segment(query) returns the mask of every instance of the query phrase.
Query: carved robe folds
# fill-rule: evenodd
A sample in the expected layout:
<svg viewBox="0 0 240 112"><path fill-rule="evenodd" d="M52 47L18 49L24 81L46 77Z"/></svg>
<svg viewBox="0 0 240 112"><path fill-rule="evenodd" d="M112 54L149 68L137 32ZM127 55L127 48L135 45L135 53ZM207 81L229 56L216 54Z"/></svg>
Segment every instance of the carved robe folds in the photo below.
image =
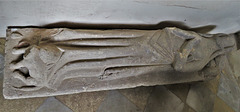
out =
<svg viewBox="0 0 240 112"><path fill-rule="evenodd" d="M177 28L167 28L160 30L82 30L60 29L49 29L27 28L21 29L9 29L6 45L6 51L4 79L4 96L8 99L48 96L67 94L114 89L131 88L139 86L145 86L169 84L180 83L204 80L212 78L219 74L217 63L215 60L217 57L235 49L236 44L234 35L205 35L189 31L185 31Z"/></svg>

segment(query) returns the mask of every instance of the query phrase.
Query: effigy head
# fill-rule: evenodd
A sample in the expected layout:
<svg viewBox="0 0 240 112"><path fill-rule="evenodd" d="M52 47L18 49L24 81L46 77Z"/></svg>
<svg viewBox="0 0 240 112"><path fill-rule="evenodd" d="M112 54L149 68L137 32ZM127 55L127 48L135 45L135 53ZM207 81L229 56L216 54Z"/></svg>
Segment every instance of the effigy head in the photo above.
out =
<svg viewBox="0 0 240 112"><path fill-rule="evenodd" d="M54 65L60 58L60 57L63 52L58 48L54 45L50 44L48 44L51 40L51 38L55 35L58 30L52 30L54 31L48 30L41 31L34 29L24 31L18 30L17 34L23 36L26 36L20 39L18 43L13 49L12 53L20 57L18 59L11 62L11 69L14 69L14 77L20 80L27 86L24 87L29 87L38 88L38 89L47 85L47 81L48 75L51 71L51 69ZM29 90L22 87L13 86L16 88L24 90ZM28 36L23 34L28 33L31 32ZM16 32L12 33L16 34ZM17 39L19 38L14 38Z"/></svg>

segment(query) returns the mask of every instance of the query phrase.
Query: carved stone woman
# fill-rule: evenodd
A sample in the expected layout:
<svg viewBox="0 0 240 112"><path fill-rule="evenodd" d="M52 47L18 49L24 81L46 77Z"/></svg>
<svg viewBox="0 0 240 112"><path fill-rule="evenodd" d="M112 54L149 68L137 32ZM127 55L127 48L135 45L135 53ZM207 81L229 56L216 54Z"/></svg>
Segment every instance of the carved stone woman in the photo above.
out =
<svg viewBox="0 0 240 112"><path fill-rule="evenodd" d="M235 45L235 40L234 36L228 35L210 35L206 36L189 31L185 31L177 28L166 28L162 30L81 30L59 29L21 29L12 32L8 35L12 38L9 41L18 46L14 46L12 52L17 58L11 62L9 66L13 73L15 78L20 80L24 83L21 85L14 85L13 88L23 91L29 91L38 90L44 87L55 90L58 90L59 86L64 86L63 82L69 80L67 85L73 85L67 87L82 86L84 90L92 88L103 88L105 89L113 87L111 88L126 88L131 81L134 83L132 87L143 85L155 85L158 79L163 85L165 80L175 83L188 81L188 80L183 80L179 74L185 74L185 78L189 76L189 81L194 81L194 77L198 77L195 73L204 69L207 64L211 66L216 66L212 60L216 57L234 49ZM160 80L158 77L165 78ZM121 87L118 85L125 85L126 85Z"/></svg>

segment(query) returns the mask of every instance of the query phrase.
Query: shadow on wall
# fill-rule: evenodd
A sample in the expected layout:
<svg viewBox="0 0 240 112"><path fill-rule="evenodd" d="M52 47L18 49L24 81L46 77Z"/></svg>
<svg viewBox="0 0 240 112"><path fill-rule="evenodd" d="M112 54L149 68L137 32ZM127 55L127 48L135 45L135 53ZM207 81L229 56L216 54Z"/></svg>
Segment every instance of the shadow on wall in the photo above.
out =
<svg viewBox="0 0 240 112"><path fill-rule="evenodd" d="M151 30L162 29L166 27L176 27L181 29L186 30L194 31L200 33L207 33L213 30L213 29L217 27L215 25L211 25L203 26L199 27L191 28L184 23L183 22L175 21L164 21L157 24L152 24L148 25L142 24L97 24L81 23L77 23L65 21L60 22L54 23L53 23L40 26L8 26L8 28L62 28L79 29L102 29L100 30L109 29L136 29L147 30Z"/></svg>
<svg viewBox="0 0 240 112"><path fill-rule="evenodd" d="M240 49L240 31L239 31L235 33L237 44L237 49Z"/></svg>

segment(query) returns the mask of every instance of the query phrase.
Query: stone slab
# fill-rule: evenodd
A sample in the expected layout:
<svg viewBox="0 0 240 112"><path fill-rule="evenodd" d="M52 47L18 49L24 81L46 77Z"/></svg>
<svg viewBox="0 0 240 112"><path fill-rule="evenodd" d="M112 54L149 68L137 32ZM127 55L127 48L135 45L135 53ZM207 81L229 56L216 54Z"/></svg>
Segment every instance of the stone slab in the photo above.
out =
<svg viewBox="0 0 240 112"><path fill-rule="evenodd" d="M116 90L112 90L114 91L109 91L107 96L103 102L102 102L100 106L96 112L142 112L142 110L140 109L134 104L125 97L119 92Z"/></svg>
<svg viewBox="0 0 240 112"><path fill-rule="evenodd" d="M183 103L184 102L185 104L187 96L189 91L190 85L191 84L174 84L170 85L166 85L166 88L181 99Z"/></svg>
<svg viewBox="0 0 240 112"><path fill-rule="evenodd" d="M211 92L212 91L203 85L205 84L194 84L196 85L191 85L191 87L188 94L187 98L186 103L197 112L212 112L214 107L214 103L215 95Z"/></svg>
<svg viewBox="0 0 240 112"><path fill-rule="evenodd" d="M5 49L5 40L6 42L5 38L1 38L0 36L0 54L2 55L6 54L3 52L5 52L4 47Z"/></svg>
<svg viewBox="0 0 240 112"><path fill-rule="evenodd" d="M49 97L49 98L45 100L45 102L34 112L73 112L72 110L67 107L67 106L63 104L55 98L53 97Z"/></svg>
<svg viewBox="0 0 240 112"><path fill-rule="evenodd" d="M237 112L235 111L230 107L222 100L218 97L216 97L215 100L214 104L214 108L213 112Z"/></svg>
<svg viewBox="0 0 240 112"><path fill-rule="evenodd" d="M3 91L2 92L3 88L3 76L4 60L4 55L3 57L0 53L0 112L33 112L43 103L46 98L32 98L20 99L10 100L4 99L3 94L2 95Z"/></svg>
<svg viewBox="0 0 240 112"><path fill-rule="evenodd" d="M229 57L230 64L232 68L233 72L233 74L234 74L236 78L240 77L240 68L239 70L240 64L240 60L239 56L240 54L240 50L238 50L236 51L231 53ZM240 38L239 36L238 38Z"/></svg>
<svg viewBox="0 0 240 112"><path fill-rule="evenodd" d="M29 28L21 28L17 29L8 29L6 45L6 58L4 74L4 88L3 92L5 98L10 99L50 96L85 92L129 88L133 88L139 86L146 86L170 84L198 81L212 78L219 74L218 68L214 60L215 57L222 55L232 50L236 46L235 37L231 35L209 35L199 34L191 31L187 31L176 28L167 28L160 30L133 30L127 29L105 30L97 30L71 29L61 28L51 29Z"/></svg>
<svg viewBox="0 0 240 112"><path fill-rule="evenodd" d="M81 93L77 94L65 95L56 96L56 100L57 99L61 102L67 106L72 110L75 112L96 112L100 105L103 101L104 100L106 95L107 95L107 91L100 91L96 92Z"/></svg>
<svg viewBox="0 0 240 112"><path fill-rule="evenodd" d="M153 91L149 98L148 102L144 111L145 112L182 112L184 107L184 102L182 102L180 98L179 98L174 94L167 89L166 87L162 86L156 86Z"/></svg>
<svg viewBox="0 0 240 112"><path fill-rule="evenodd" d="M220 98L228 105L234 110L237 112L240 111L240 88L239 88L237 83L235 79L234 79L229 76L231 74L225 75L226 74L221 74L220 83L219 82L219 87L218 91L217 96Z"/></svg>
<svg viewBox="0 0 240 112"><path fill-rule="evenodd" d="M122 89L118 91L122 94L132 102L138 107L143 110L144 110L145 107L147 103L149 97L152 91L152 89L155 87L139 87L135 88L127 89Z"/></svg>

